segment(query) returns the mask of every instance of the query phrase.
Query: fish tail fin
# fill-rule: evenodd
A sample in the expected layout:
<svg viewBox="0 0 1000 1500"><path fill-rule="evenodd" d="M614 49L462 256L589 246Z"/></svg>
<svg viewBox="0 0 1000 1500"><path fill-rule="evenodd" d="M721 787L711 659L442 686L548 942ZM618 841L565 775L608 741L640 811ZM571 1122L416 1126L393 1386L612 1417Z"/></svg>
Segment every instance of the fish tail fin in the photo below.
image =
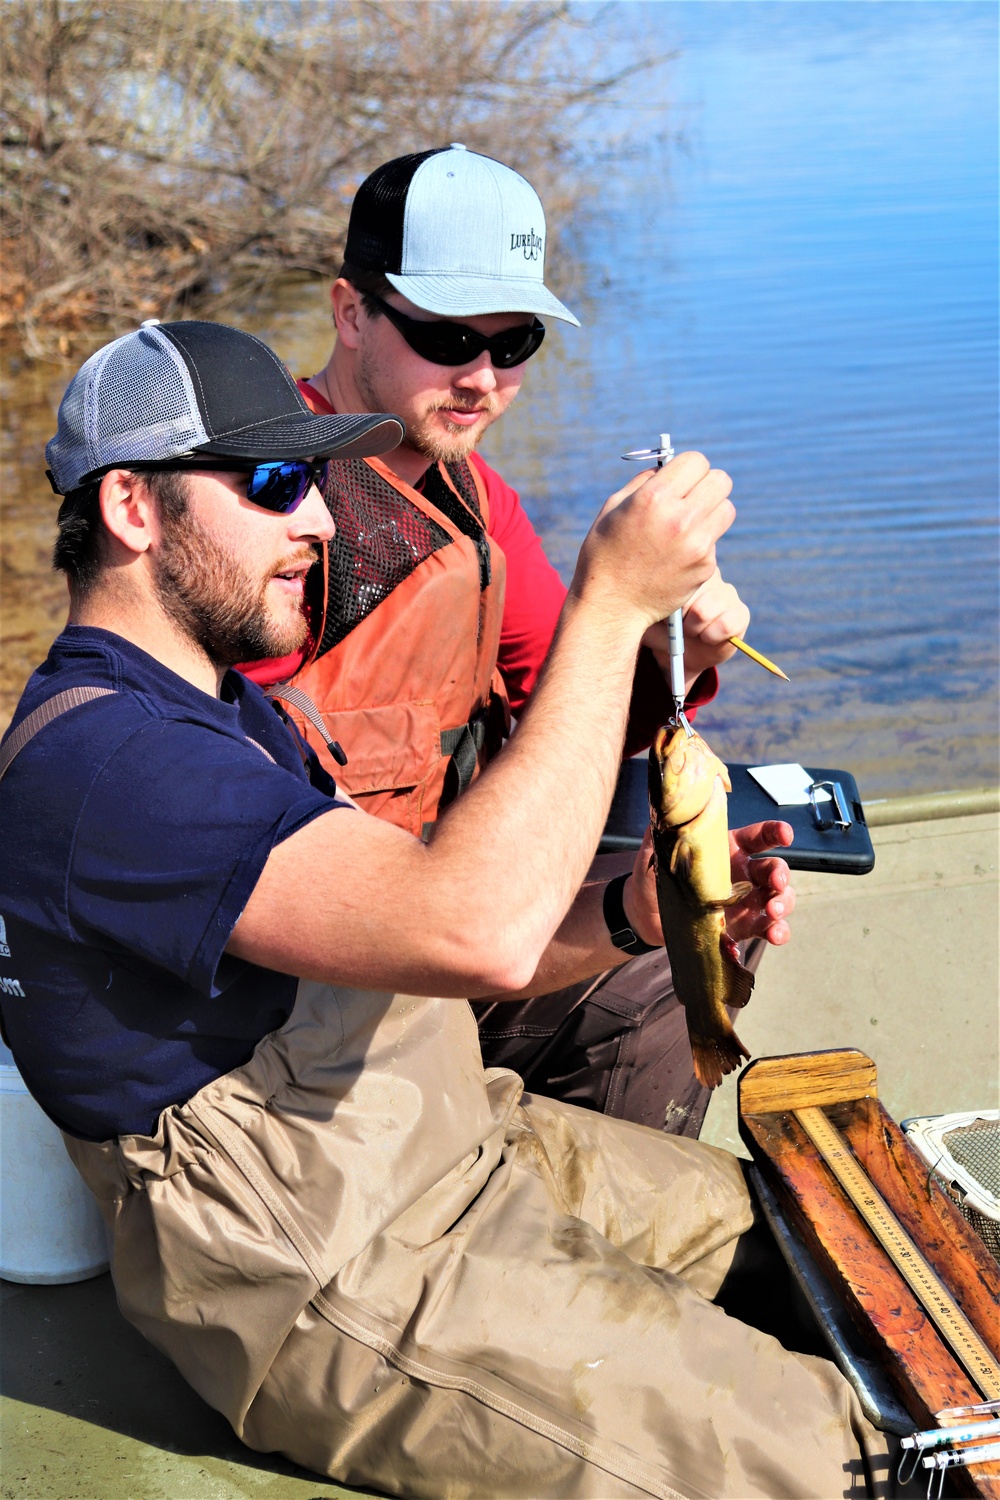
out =
<svg viewBox="0 0 1000 1500"><path fill-rule="evenodd" d="M749 1060L751 1054L735 1033L727 1014L723 1010L721 1018L723 1024L719 1035L710 1038L692 1033L690 1037L695 1074L701 1084L710 1088L716 1088L723 1077L740 1067L742 1060ZM743 966L739 959L737 946L725 933L719 937L727 983L726 1006L742 1007L748 1002L754 986L754 974Z"/></svg>
<svg viewBox="0 0 1000 1500"><path fill-rule="evenodd" d="M737 1069L743 1060L749 1060L750 1054L730 1026L727 1034L712 1039L694 1035L690 1037L695 1076L703 1086L713 1089L721 1083L723 1077Z"/></svg>

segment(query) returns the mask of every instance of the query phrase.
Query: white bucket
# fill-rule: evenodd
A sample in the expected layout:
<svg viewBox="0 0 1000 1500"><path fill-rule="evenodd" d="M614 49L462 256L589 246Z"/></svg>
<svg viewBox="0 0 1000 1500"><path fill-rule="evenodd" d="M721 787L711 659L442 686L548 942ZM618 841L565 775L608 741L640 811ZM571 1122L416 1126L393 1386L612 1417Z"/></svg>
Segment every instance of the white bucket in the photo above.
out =
<svg viewBox="0 0 1000 1500"><path fill-rule="evenodd" d="M81 1281L103 1273L109 1265L105 1228L97 1203L70 1160L59 1131L28 1092L8 1049L0 1042L0 1278L19 1283L65 1283Z"/></svg>

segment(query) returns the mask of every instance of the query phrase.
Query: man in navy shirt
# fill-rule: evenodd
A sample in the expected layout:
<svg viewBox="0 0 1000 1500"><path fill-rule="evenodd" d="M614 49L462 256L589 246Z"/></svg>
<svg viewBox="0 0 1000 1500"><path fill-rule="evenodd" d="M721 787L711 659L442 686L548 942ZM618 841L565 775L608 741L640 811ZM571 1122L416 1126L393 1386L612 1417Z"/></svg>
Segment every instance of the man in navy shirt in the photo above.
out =
<svg viewBox="0 0 1000 1500"><path fill-rule="evenodd" d="M713 1305L753 1215L738 1163L727 1154L527 1095L508 1070L483 1071L467 995L546 991L616 962L600 884L584 882L614 787L636 652L642 635L712 573L715 541L732 521L728 479L692 453L611 497L585 543L544 678L507 752L439 823L427 845L352 808L261 692L229 668L242 659L291 653L302 640L304 576L334 528L314 482L325 459L384 451L402 434L395 418L312 416L272 352L245 333L197 322L146 326L94 354L69 386L47 454L62 505L55 559L71 579L71 621L28 686L0 752L0 795L7 855L0 899L10 950L2 959L4 1030L29 1087L58 1125L114 1231L114 1279L123 1310L254 1448L279 1450L334 1477L403 1494L825 1494L879 1444L846 1385L827 1363L792 1354ZM645 943L663 941L645 854L620 893L626 920ZM771 923L780 862L762 862L732 928L746 937ZM777 837L765 824L734 849L734 870Z"/></svg>

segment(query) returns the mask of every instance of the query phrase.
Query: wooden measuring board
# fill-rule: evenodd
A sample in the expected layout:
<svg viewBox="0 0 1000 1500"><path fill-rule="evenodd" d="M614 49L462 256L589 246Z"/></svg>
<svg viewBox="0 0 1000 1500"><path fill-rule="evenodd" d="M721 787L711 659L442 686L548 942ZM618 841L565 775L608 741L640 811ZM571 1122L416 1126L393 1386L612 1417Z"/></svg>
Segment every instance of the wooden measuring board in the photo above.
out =
<svg viewBox="0 0 1000 1500"><path fill-rule="evenodd" d="M1000 1397L1000 1268L878 1101L875 1063L862 1053L852 1050L760 1059L744 1070L739 1083L741 1134L758 1165L878 1362L886 1372L917 1427L934 1427L936 1411ZM968 1493L1000 1500L1000 1461L950 1471L950 1483Z"/></svg>

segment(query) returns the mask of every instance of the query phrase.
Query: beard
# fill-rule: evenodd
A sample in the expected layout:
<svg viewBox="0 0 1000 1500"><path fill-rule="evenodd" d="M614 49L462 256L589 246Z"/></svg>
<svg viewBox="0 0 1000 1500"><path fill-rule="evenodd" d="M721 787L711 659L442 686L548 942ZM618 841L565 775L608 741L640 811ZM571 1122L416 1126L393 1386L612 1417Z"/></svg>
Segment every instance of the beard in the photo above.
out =
<svg viewBox="0 0 1000 1500"><path fill-rule="evenodd" d="M465 457L478 445L489 426L500 414L499 404L494 397L488 395L473 403L468 404L451 401L431 407L423 417L407 428L407 441L409 445L433 461L452 462ZM431 420L434 414L445 409L482 412L486 417L485 422L472 428L462 427L446 421L444 434Z"/></svg>
<svg viewBox="0 0 1000 1500"><path fill-rule="evenodd" d="M466 457L478 445L488 428L503 412L495 395L489 393L473 399L449 399L440 401L420 413L405 413L406 431L404 445L433 461L453 462ZM355 373L357 387L369 412L396 409L391 397L380 396L376 370L362 359ZM446 421L444 433L433 419L436 413L448 409L483 412L486 421L468 429Z"/></svg>
<svg viewBox="0 0 1000 1500"><path fill-rule="evenodd" d="M311 547L281 561L263 577L252 574L248 564L207 535L187 513L182 520L164 526L155 579L156 594L165 613L197 644L213 664L228 668L241 662L290 655L304 644L309 628L303 611L289 612L285 618L275 618L266 599L270 579L305 559L317 559L317 550Z"/></svg>

